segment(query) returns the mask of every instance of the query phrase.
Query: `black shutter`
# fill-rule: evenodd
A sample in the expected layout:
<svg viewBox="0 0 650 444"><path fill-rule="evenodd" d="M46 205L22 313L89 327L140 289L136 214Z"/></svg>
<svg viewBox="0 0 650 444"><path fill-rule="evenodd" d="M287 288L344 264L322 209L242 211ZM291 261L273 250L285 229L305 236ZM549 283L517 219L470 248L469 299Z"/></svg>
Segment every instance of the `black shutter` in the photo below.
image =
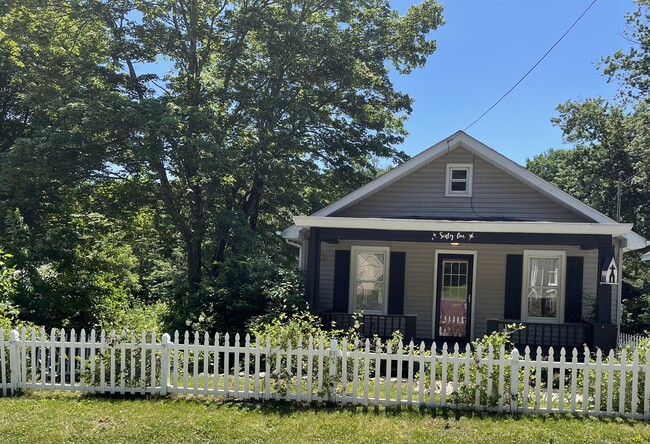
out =
<svg viewBox="0 0 650 444"><path fill-rule="evenodd" d="M387 313L392 314L399 315L403 314L404 298L405 263L405 252L391 252L390 255L389 278L388 301Z"/></svg>
<svg viewBox="0 0 650 444"><path fill-rule="evenodd" d="M565 288L565 322L579 322L582 318L582 300L583 284L584 262L584 258L579 256L568 256L567 259Z"/></svg>
<svg viewBox="0 0 650 444"><path fill-rule="evenodd" d="M504 318L511 320L519 320L521 316L522 283L523 273L523 255L509 254L506 258L505 289L504 312Z"/></svg>
<svg viewBox="0 0 650 444"><path fill-rule="evenodd" d="M345 313L349 312L348 311L350 272L350 266L351 254L349 250L335 250L334 283L333 308L333 312Z"/></svg>

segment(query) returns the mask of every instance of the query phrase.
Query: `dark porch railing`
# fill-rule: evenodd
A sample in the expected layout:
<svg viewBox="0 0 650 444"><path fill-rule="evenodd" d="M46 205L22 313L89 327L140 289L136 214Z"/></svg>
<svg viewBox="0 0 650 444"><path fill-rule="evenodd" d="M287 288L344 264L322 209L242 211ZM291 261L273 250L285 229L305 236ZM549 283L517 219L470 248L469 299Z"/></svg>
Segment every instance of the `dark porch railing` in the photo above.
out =
<svg viewBox="0 0 650 444"><path fill-rule="evenodd" d="M391 315L363 314L358 319L361 323L360 331L364 337L371 338L376 335L382 338L388 338L396 331L400 331L403 335L405 342L415 338L417 316L413 315ZM347 313L323 312L319 314L326 329L331 329L334 321L334 328L346 330L354 325L354 321L353 314Z"/></svg>
<svg viewBox="0 0 650 444"><path fill-rule="evenodd" d="M498 320L487 320L487 333L503 330L508 325L513 323L525 325L525 329L514 332L511 337L512 341L521 352L528 345L533 353L537 347L541 347L546 352L550 346L557 350L563 346L569 354L573 348L577 348L581 351L584 343L590 346L593 338L593 324L585 323L570 323L556 324L512 321Z"/></svg>

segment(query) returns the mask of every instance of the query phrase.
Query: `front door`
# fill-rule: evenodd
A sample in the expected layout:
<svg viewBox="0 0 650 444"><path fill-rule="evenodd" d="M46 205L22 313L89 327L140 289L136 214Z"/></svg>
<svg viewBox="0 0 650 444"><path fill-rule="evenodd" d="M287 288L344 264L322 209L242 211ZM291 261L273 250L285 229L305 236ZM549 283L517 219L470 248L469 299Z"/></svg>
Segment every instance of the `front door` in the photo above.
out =
<svg viewBox="0 0 650 444"><path fill-rule="evenodd" d="M468 341L470 333L470 320L472 296L473 268L474 255L458 254L439 254L437 266L436 306L435 339L451 343Z"/></svg>

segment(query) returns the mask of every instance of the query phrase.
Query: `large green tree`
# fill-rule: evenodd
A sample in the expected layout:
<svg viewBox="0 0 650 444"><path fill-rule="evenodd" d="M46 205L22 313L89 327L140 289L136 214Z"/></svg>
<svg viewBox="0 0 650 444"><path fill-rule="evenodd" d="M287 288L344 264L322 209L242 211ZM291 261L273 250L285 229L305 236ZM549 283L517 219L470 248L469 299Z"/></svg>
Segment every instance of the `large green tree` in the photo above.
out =
<svg viewBox="0 0 650 444"><path fill-rule="evenodd" d="M13 0L1 7L0 46L3 55L0 88L8 91L1 116L11 129L0 140L1 165L0 203L7 211L18 207L31 228L51 217L53 205L57 214L67 214L79 199L66 199L81 186L88 186L93 195L101 185L124 180L137 192L131 205L159 215L156 227L167 244L179 246L185 261L185 286L175 301L179 319L201 310L216 298L218 285L231 285L223 273L264 254L277 254L281 248L274 231L290 222L289 214L309 211L358 185L374 156L400 161L406 157L394 147L405 137L404 120L411 110L411 98L395 90L390 79L391 70L403 75L424 64L436 46L429 33L442 23L441 8L434 0L425 0L401 15L385 0L233 0L204 1L194 0ZM33 205L23 205L15 198L22 193ZM36 172L25 181L24 171Z"/></svg>

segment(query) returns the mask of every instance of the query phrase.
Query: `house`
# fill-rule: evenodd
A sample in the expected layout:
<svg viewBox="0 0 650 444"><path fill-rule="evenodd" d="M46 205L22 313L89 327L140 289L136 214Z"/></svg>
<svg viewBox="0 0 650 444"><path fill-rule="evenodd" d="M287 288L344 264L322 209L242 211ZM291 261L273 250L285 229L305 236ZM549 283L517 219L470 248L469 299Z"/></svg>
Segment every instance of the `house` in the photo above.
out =
<svg viewBox="0 0 650 444"><path fill-rule="evenodd" d="M607 350L615 347L620 319L622 253L646 247L645 239L632 231L632 225L618 223L562 191L460 130L385 174L310 216L294 216L294 225L282 231L282 236L301 249L300 264L307 274L310 309L342 327L350 324L352 313L362 312L364 333L385 336L398 329L409 339L464 343L516 321L527 326L513 338L518 345L568 347L587 345Z"/></svg>

